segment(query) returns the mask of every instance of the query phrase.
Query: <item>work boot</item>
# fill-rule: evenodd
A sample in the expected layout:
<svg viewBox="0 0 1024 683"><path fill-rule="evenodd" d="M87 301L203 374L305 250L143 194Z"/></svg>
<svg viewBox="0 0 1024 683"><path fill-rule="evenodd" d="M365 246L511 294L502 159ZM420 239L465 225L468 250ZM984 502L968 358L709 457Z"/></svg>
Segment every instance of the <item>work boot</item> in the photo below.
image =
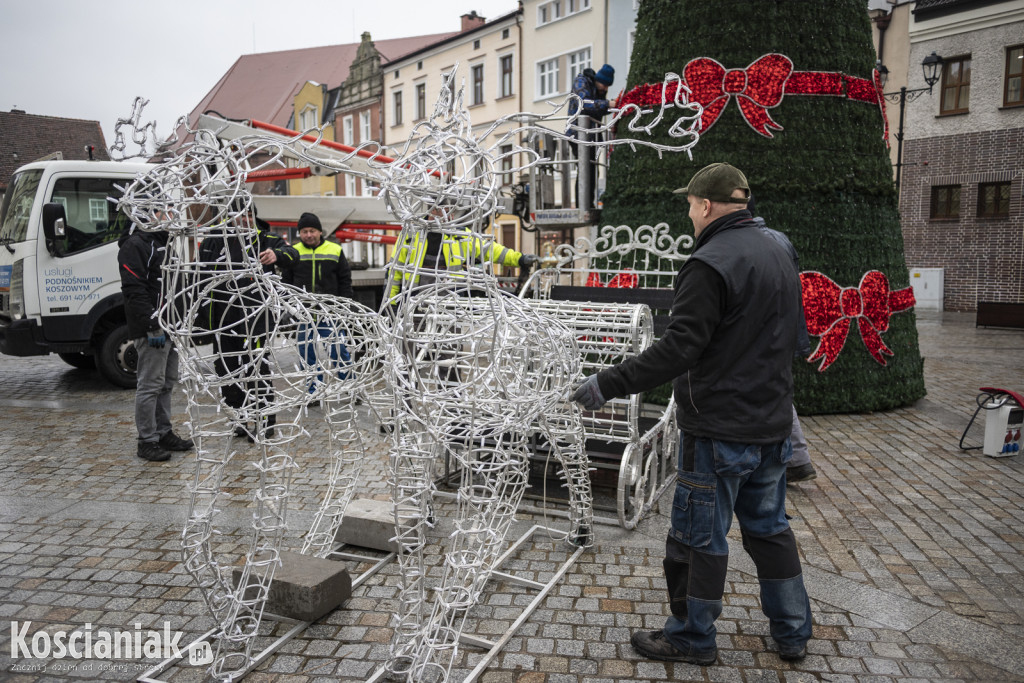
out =
<svg viewBox="0 0 1024 683"><path fill-rule="evenodd" d="M791 485L800 482L814 480L817 476L816 471L810 463L792 467L786 469L786 484Z"/></svg>
<svg viewBox="0 0 1024 683"><path fill-rule="evenodd" d="M804 659L807 653L806 645L802 645L798 647L782 647L780 644L779 649L779 655L781 659L788 661L798 661Z"/></svg>
<svg viewBox="0 0 1024 683"><path fill-rule="evenodd" d="M160 437L158 444L161 448L167 451L187 451L192 449L194 446L192 439L185 439L178 436L172 431L169 431Z"/></svg>
<svg viewBox="0 0 1024 683"><path fill-rule="evenodd" d="M138 442L137 456L142 459L153 462L162 462L171 459L171 453L162 449L158 442Z"/></svg>
<svg viewBox="0 0 1024 683"><path fill-rule="evenodd" d="M717 660L717 647L705 652L687 654L675 647L665 636L662 630L656 631L645 631L632 633L631 644L638 652L648 658L663 661L679 661L704 666L713 665Z"/></svg>

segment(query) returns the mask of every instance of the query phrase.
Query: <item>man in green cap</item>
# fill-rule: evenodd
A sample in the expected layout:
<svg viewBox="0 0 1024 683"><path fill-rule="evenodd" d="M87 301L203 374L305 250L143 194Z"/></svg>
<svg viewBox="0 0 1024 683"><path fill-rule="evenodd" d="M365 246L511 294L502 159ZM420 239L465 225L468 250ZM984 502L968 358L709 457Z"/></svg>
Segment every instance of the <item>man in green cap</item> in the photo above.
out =
<svg viewBox="0 0 1024 683"><path fill-rule="evenodd" d="M663 337L640 355L589 377L577 387L572 397L590 411L600 408L608 399L652 389L672 376L680 431L679 470L664 564L672 614L661 631L633 633L632 646L651 659L709 665L717 660L715 621L721 612L728 561L727 535L734 512L742 528L742 543L757 567L763 610L770 620L770 633L783 660L803 659L811 632L810 603L804 586L796 542L785 515L786 463L792 456L792 364L801 312L799 278L791 258L781 245L759 229L746 207L750 192L744 173L727 164L717 162L698 171L687 186L674 192L686 195L696 238L694 252L677 274L671 321Z"/></svg>

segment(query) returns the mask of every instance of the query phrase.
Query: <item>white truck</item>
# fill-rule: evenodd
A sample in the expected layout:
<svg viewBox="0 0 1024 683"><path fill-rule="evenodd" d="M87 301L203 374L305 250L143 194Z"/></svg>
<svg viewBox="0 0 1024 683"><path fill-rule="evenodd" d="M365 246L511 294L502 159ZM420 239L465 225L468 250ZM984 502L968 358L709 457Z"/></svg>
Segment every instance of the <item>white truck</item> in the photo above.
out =
<svg viewBox="0 0 1024 683"><path fill-rule="evenodd" d="M31 356L57 353L66 363L79 368L95 368L110 382L122 388L135 388L136 353L128 334L117 263L118 241L127 219L108 198L117 198L135 176L153 167L144 163L54 160L35 162L19 168L11 178L0 212L0 353L15 356ZM254 198L261 218L293 220L305 210L317 212L325 226L356 221L382 222L390 218L381 200L371 197L281 197L259 196ZM353 284L358 299L371 307L379 304L384 282L382 269L353 270Z"/></svg>
<svg viewBox="0 0 1024 683"><path fill-rule="evenodd" d="M20 167L11 178L0 211L0 353L17 356L29 356L56 353L68 364L81 368L96 367L105 378L117 386L134 388L136 357L127 328L117 264L118 240L126 219L107 198L120 196L116 186L126 187L137 173L144 172L151 166L139 163L84 161L42 161Z"/></svg>

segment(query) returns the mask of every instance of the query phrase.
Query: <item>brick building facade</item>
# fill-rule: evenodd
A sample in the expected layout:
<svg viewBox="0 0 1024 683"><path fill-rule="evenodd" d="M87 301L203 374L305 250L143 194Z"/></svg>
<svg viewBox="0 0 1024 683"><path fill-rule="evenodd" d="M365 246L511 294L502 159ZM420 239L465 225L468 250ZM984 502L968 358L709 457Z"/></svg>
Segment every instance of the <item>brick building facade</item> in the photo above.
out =
<svg viewBox="0 0 1024 683"><path fill-rule="evenodd" d="M944 268L944 310L975 311L979 302L1024 303L1024 49L1024 0L917 0L909 26L910 64L918 64L932 52L944 58L941 77L933 92L908 105L900 203L907 264L911 268ZM921 74L911 71L911 87L923 85Z"/></svg>
<svg viewBox="0 0 1024 683"><path fill-rule="evenodd" d="M904 172L901 205L904 242L908 265L913 268L944 267L945 311L974 311L978 301L1024 302L1024 145L1024 127L952 135L907 141L904 148ZM1010 183L1008 217L987 217L979 215L981 187ZM957 217L932 217L932 188L950 188L959 187L959 209Z"/></svg>

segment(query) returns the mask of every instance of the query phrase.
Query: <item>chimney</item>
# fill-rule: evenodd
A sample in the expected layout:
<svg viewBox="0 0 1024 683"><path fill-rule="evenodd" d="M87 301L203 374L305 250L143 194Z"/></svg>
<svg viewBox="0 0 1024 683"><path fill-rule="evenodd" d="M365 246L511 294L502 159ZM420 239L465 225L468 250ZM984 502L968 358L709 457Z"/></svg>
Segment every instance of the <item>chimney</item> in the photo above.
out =
<svg viewBox="0 0 1024 683"><path fill-rule="evenodd" d="M486 19L473 10L470 13L461 15L461 32L465 32L480 27L486 23Z"/></svg>

